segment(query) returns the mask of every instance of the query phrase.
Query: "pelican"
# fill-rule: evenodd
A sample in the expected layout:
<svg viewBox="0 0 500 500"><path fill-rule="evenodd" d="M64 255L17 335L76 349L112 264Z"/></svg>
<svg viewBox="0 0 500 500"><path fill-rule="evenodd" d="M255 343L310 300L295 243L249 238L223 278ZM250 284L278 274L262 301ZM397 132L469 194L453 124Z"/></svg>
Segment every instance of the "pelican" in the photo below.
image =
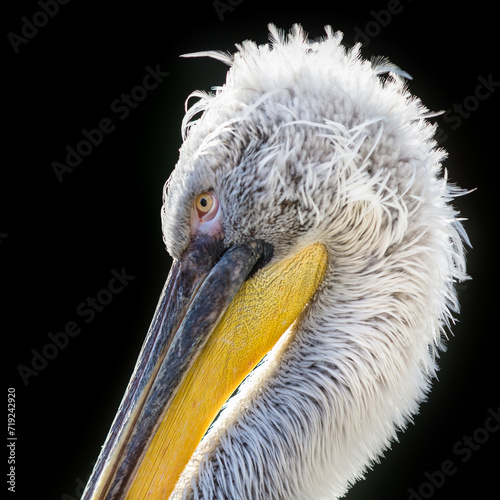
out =
<svg viewBox="0 0 500 500"><path fill-rule="evenodd" d="M270 44L242 43L234 54L211 51L188 55L213 57L229 66L226 82L211 93L193 92L198 99L187 111L182 124L183 140L177 165L165 186L161 214L164 243L174 261L129 385L82 498L87 499L219 499L240 500L333 499L341 497L368 469L414 417L429 391L437 369L436 360L459 305L454 284L466 278L464 247L468 239L451 200L465 191L449 183L441 165L447 154L434 141L435 126L428 121L434 115L406 88L409 75L385 58L362 60L359 45L347 50L341 43L343 35L326 26L326 36L313 42L298 24L288 34L270 25Z"/></svg>

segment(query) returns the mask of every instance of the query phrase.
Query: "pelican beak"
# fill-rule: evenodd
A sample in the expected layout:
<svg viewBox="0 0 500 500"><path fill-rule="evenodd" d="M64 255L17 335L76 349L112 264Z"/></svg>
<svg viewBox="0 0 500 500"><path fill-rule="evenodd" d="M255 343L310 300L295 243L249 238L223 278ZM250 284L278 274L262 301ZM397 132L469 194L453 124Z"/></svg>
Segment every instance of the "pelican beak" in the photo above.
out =
<svg viewBox="0 0 500 500"><path fill-rule="evenodd" d="M223 252L220 242L195 240L179 260L175 261L163 290L150 328L122 402L83 495L83 500L168 498L187 463L220 409L244 378L269 351L303 311L323 279L327 264L326 250L322 244L311 245L290 258L274 264L267 264L272 254L272 246L258 240L253 240Z"/></svg>

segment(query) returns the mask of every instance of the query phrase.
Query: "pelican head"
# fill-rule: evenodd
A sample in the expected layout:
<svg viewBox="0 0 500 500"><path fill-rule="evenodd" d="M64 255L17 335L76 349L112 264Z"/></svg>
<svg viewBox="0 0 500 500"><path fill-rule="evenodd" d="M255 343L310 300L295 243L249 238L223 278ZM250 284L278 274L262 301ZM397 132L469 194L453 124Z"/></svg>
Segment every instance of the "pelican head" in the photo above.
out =
<svg viewBox="0 0 500 500"><path fill-rule="evenodd" d="M466 278L463 242L467 237L450 202L461 191L448 183L440 165L446 153L437 147L427 108L406 87L407 74L385 59L362 60L358 45L349 51L341 45L342 35L326 27L326 38L311 42L298 25L287 35L270 25L271 44L243 43L234 55L212 52L190 54L215 58L230 66L225 84L211 94L193 93L199 100L186 111L179 162L166 185L161 215L164 241L174 262L132 377L84 495L84 499L320 499L339 498L390 445L399 430L404 429L429 391L443 334L459 307L453 283Z"/></svg>

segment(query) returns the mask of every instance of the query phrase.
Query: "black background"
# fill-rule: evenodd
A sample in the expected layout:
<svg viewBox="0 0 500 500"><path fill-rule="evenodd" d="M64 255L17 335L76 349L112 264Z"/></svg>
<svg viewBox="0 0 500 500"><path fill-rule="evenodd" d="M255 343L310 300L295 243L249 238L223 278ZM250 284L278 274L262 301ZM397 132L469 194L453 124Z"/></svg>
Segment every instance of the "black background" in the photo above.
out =
<svg viewBox="0 0 500 500"><path fill-rule="evenodd" d="M364 42L363 56L385 55L414 77L408 86L433 111L465 104L468 117L440 117L442 146L450 153L446 165L452 182L477 191L456 200L474 248L467 255L472 280L460 286L462 312L440 363L439 379L419 415L381 462L349 492L347 499L405 499L447 460L456 464L456 471L439 487L421 489L422 499L485 498L497 491L499 433L490 433L483 444L462 462L453 447L485 424L489 409L498 410L498 304L491 287L497 282L498 210L495 200L498 174L498 86L480 100L473 97L481 77L499 82L496 12L482 4L450 2L448 6L427 1L293 2L232 1L233 7L219 15L212 2L80 2L75 0L59 7L59 12L15 53L7 33L21 34L24 15L29 20L42 9L35 1L10 3L4 25L6 65L3 101L6 156L1 169L0 200L1 321L7 369L6 387L16 388L16 498L78 498L78 485L87 480L128 381L170 265L161 237L160 212L162 187L177 159L185 98L191 91L222 84L227 67L209 59L179 59L179 54L207 49L234 50L234 44L248 38L265 44L269 21L288 30L294 22L301 22L312 38L321 37L326 23L345 33L345 43ZM64 161L67 146L75 147L83 138L82 129L92 130L106 117L117 127L59 183L51 164ZM31 366L34 349L40 352L50 341L47 334L62 331L68 321L77 321L82 330L35 376L29 376L26 386L18 372L19 365ZM89 324L76 311L78 305L108 286L113 268L135 277ZM110 105L142 82L148 66L157 67L170 74L122 121ZM373 14L397 6L398 13L376 19Z"/></svg>

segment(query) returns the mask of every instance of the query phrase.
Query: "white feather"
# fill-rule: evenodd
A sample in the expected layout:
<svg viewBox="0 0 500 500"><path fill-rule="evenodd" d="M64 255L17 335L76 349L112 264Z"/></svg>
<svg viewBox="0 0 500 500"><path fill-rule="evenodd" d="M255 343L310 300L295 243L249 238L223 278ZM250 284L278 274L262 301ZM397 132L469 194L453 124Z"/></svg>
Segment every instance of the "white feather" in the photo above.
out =
<svg viewBox="0 0 500 500"><path fill-rule="evenodd" d="M245 41L233 56L216 52L202 53L230 65L226 83L213 94L192 94L201 99L187 111L183 126L185 138L178 165L169 182L162 214L165 242L170 253L177 258L189 242L189 209L194 195L211 188L222 203L226 244L257 236L274 244L276 261L313 242L324 242L329 252L329 269L316 297L265 360L245 381L195 452L171 498L220 499L338 499L360 478L411 420L429 390L436 371L437 350L443 346L443 331L459 308L454 282L466 279L463 241L467 237L450 202L462 192L442 178L441 163L446 156L433 139L435 127L425 120L430 112L408 91L401 76L410 76L383 58L370 63L359 58L359 45L348 51L341 44L342 35L326 27L327 38L312 43L298 25L287 35L270 25L271 44L261 46ZM379 74L392 71L394 78L380 79Z"/></svg>

